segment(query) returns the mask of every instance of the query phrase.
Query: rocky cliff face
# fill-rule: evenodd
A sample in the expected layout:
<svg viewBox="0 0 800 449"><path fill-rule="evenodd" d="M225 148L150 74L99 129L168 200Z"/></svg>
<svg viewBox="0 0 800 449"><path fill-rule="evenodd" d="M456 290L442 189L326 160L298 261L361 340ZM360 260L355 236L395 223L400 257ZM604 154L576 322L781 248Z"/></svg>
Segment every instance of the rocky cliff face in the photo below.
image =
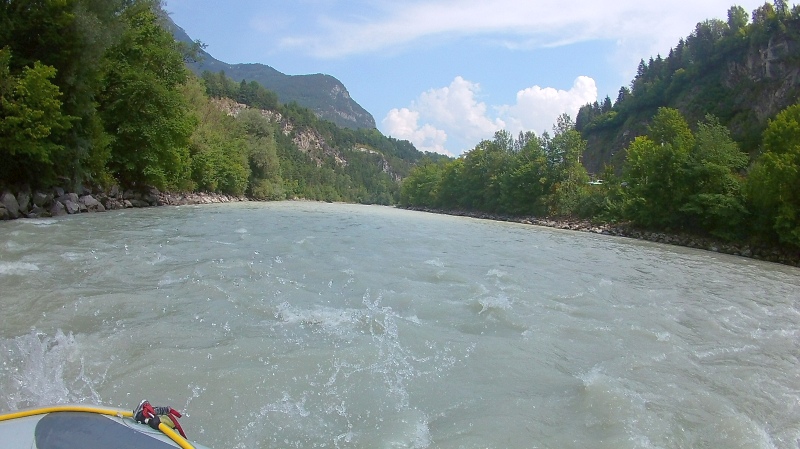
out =
<svg viewBox="0 0 800 449"><path fill-rule="evenodd" d="M322 74L300 75L287 75L267 65L261 64L229 64L216 59L208 53L201 50L199 60L187 63L188 67L198 75L207 70L216 73L223 71L230 78L238 82L242 80L257 82L267 89L275 92L282 103L294 102L315 112L318 117L332 122L341 127L355 129L367 128L371 129L376 128L374 117L354 100L351 97L345 86L333 76ZM183 29L178 26L167 16L165 22L177 40L190 44L194 42Z"/></svg>
<svg viewBox="0 0 800 449"><path fill-rule="evenodd" d="M320 167L326 158L332 158L338 165L343 167L348 165L347 156L347 150L372 154L378 158L383 172L389 174L394 179L399 182L401 178L392 168L389 162L383 154L363 145L345 149L332 147L319 132L312 128L298 128L290 121L285 118L278 111L261 110L262 116L275 123L284 135L292 137L292 141L300 152L305 154ZM242 111L248 108L248 106L229 99L213 99L212 101L223 111L229 115L235 117Z"/></svg>
<svg viewBox="0 0 800 449"><path fill-rule="evenodd" d="M786 36L773 36L765 46L752 48L744 61L728 61L726 76L723 80L725 87L734 91L741 86L754 85L764 87L761 95L752 96L753 101L750 105L760 123L764 123L785 108L795 103L798 99L797 93L800 88L800 66L797 61L797 56L800 52L800 43Z"/></svg>
<svg viewBox="0 0 800 449"><path fill-rule="evenodd" d="M784 32L774 32L757 43L752 42L756 39L744 40L729 48L713 63L696 63L679 75L677 71L666 80L663 94L655 101L627 110L614 108L618 119L616 125L599 127L583 133L588 145L582 161L591 173L600 173L607 164L619 170L624 162L626 147L638 136L646 133L648 124L660 106L679 109L692 128L709 113L716 116L730 129L732 137L737 140L743 150L754 154L760 145L761 135L769 120L786 108L796 103L800 97L800 29L790 29ZM791 21L787 26L797 28L800 24Z"/></svg>

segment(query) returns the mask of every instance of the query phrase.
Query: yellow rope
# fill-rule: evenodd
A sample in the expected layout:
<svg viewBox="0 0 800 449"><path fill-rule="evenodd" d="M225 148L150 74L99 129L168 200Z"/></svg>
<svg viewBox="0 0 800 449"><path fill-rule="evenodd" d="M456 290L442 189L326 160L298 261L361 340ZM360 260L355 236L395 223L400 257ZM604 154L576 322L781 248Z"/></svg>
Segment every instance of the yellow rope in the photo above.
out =
<svg viewBox="0 0 800 449"><path fill-rule="evenodd" d="M171 428L164 423L160 423L158 427L161 431L171 439L183 449L194 449L194 447L185 439Z"/></svg>
<svg viewBox="0 0 800 449"><path fill-rule="evenodd" d="M14 419L57 412L82 412L91 413L128 418L133 418L133 412L124 410L80 405L61 405L55 406L32 409L0 415L0 421L4 421ZM183 449L194 449L193 445L165 424L161 423L159 426L159 430L171 439L179 446Z"/></svg>
<svg viewBox="0 0 800 449"><path fill-rule="evenodd" d="M60 405L58 406L53 406L26 410L0 415L0 421L2 421L19 418L56 412L83 412L114 416L133 418L133 412L124 410L103 408L91 406L73 405Z"/></svg>

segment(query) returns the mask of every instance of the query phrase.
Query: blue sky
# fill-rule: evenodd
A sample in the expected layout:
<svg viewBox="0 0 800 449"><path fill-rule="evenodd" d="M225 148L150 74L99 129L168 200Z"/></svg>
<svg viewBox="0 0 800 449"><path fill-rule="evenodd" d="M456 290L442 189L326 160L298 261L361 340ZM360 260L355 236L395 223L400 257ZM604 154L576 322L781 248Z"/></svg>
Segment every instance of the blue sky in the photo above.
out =
<svg viewBox="0 0 800 449"><path fill-rule="evenodd" d="M728 8L738 4L750 12L764 1L696 0L651 1L647 0L409 0L290 0L165 0L165 7L175 22L193 38L206 42L208 53L227 63L264 63L286 74L328 73L344 83L353 98L373 115L382 133L414 142L418 149L458 155L503 128L515 133L530 130L539 134L551 128L557 116L565 112L574 118L580 105L610 96L614 101L621 86L630 84L640 60L659 54L664 55L700 21L713 18L726 20Z"/></svg>

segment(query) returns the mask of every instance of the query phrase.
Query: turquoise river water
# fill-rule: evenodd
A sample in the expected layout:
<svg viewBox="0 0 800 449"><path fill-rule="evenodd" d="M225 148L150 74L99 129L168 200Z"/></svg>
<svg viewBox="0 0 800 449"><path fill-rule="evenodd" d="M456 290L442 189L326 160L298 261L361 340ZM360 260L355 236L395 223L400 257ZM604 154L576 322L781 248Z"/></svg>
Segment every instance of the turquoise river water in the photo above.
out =
<svg viewBox="0 0 800 449"><path fill-rule="evenodd" d="M154 208L0 223L0 412L53 403L92 403L133 408L142 398L186 412L182 423L190 438L213 448L727 448L799 448L800 432L800 269L746 259L619 238L369 206L289 202Z"/></svg>

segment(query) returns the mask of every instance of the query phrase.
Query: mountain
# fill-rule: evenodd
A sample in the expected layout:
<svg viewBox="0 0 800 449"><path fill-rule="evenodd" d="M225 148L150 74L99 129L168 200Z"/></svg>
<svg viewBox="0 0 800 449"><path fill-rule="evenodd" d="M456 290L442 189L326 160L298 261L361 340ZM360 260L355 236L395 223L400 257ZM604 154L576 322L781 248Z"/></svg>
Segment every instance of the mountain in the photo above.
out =
<svg viewBox="0 0 800 449"><path fill-rule="evenodd" d="M351 97L345 86L333 76L322 74L298 75L287 75L267 65L257 63L243 64L229 64L216 59L200 48L198 61L186 63L192 71L199 75L206 70L215 73L223 71L227 77L239 81L244 80L257 82L264 87L276 93L280 102L285 103L295 102L304 107L311 109L318 117L332 122L341 127L353 129L376 128L375 118ZM167 15L166 21L177 41L193 44L194 40Z"/></svg>
<svg viewBox="0 0 800 449"><path fill-rule="evenodd" d="M742 150L754 157L759 149L762 133L770 120L783 110L797 102L800 94L800 8L790 11L783 3L775 2L784 6L783 10L768 3L754 11L749 23L747 13L739 7L732 7L728 14L728 21L708 20L697 24L688 37L679 41L665 58L660 55L640 62L636 76L629 86L623 86L613 107L610 98L582 107L576 118L576 126L588 144L583 161L589 172L600 173L607 164L619 170L625 160L625 148L638 136L645 134L649 123L660 107L677 108L692 126L709 114L716 116L730 131Z"/></svg>

